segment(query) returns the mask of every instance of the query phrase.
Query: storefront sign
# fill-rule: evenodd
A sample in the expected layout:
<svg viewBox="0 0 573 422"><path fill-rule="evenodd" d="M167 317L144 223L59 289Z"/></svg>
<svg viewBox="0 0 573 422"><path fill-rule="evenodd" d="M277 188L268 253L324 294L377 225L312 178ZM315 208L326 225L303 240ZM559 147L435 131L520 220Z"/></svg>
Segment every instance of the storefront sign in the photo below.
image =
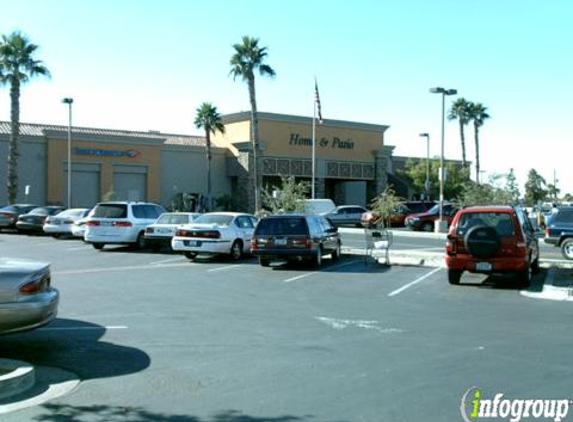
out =
<svg viewBox="0 0 573 422"><path fill-rule="evenodd" d="M104 157L126 157L133 158L139 155L140 151L135 149L127 150L110 150L104 149L82 148L75 148L74 152L77 155L106 156Z"/></svg>
<svg viewBox="0 0 573 422"><path fill-rule="evenodd" d="M337 137L334 137L331 139L325 137L319 138L321 139L316 139L316 146L323 148L348 149L346 150L354 149L354 142L349 139L344 140ZM305 146L312 147L312 138L306 138L301 136L297 133L291 133L289 145L301 146Z"/></svg>

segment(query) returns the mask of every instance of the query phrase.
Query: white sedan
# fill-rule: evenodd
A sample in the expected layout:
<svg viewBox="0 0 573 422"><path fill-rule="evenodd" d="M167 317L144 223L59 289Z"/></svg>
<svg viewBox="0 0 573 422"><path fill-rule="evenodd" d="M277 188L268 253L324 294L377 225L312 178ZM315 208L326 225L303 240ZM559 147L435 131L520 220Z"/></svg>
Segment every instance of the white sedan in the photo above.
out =
<svg viewBox="0 0 573 422"><path fill-rule="evenodd" d="M205 213L199 217L191 224L180 226L177 230L171 242L172 249L183 253L188 259L193 259L199 254L229 254L233 260L238 260L246 253L250 253L250 241L258 219L252 215L244 213L222 212Z"/></svg>
<svg viewBox="0 0 573 422"><path fill-rule="evenodd" d="M144 234L146 246L150 246L155 250L159 250L164 244L171 248L171 241L178 227L185 224L190 224L202 214L198 213L176 212L168 212L162 214L155 222L147 227Z"/></svg>
<svg viewBox="0 0 573 422"><path fill-rule="evenodd" d="M43 227L44 232L57 238L58 237L66 235L71 235L74 224L86 216L90 210L86 208L73 208L62 211L54 216L49 216L45 221Z"/></svg>

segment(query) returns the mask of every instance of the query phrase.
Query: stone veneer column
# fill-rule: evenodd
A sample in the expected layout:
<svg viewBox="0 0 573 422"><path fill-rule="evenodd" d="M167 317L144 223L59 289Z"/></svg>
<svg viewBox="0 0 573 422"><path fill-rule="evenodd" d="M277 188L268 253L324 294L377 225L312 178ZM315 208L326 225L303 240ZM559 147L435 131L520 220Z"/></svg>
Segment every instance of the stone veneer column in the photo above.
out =
<svg viewBox="0 0 573 422"><path fill-rule="evenodd" d="M323 178L315 178L315 198L325 198L325 179Z"/></svg>
<svg viewBox="0 0 573 422"><path fill-rule="evenodd" d="M252 177L253 158L251 152L241 151L238 156L238 161L242 169L241 173L238 178L238 193L237 202L239 210L246 212L253 212L254 208L254 191Z"/></svg>
<svg viewBox="0 0 573 422"><path fill-rule="evenodd" d="M375 176L374 180L375 190L375 197L388 187L388 177L387 175L388 171L391 167L391 162L393 151L396 148L393 146L383 146L381 149L373 151L375 159Z"/></svg>

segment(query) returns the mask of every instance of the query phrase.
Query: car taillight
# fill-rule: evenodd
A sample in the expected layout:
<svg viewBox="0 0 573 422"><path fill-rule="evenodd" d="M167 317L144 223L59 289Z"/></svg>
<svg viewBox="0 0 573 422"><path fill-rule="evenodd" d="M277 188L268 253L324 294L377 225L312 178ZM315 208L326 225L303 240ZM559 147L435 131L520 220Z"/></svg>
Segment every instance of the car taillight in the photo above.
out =
<svg viewBox="0 0 573 422"><path fill-rule="evenodd" d="M150 234L154 233L154 229L151 227L147 227L145 231L146 233L150 233Z"/></svg>
<svg viewBox="0 0 573 422"><path fill-rule="evenodd" d="M102 224L98 221L90 220L85 223L86 226L99 226Z"/></svg>
<svg viewBox="0 0 573 422"><path fill-rule="evenodd" d="M457 252L457 240L456 236L448 235L446 241L446 250L447 254L451 255L455 255Z"/></svg>
<svg viewBox="0 0 573 422"><path fill-rule="evenodd" d="M117 221L112 223L112 226L117 227L131 227L134 225L129 221Z"/></svg>
<svg viewBox="0 0 573 422"><path fill-rule="evenodd" d="M41 279L26 283L19 288L19 292L25 294L32 294L41 292L47 289L50 285L51 280L50 275L44 275Z"/></svg>
<svg viewBox="0 0 573 422"><path fill-rule="evenodd" d="M213 231L209 231L197 232L196 235L197 237L212 238L220 238L221 236L220 232L215 230L211 230Z"/></svg>
<svg viewBox="0 0 573 422"><path fill-rule="evenodd" d="M180 237L188 237L188 233L187 231L182 229L177 229L179 230L176 230L175 236Z"/></svg>
<svg viewBox="0 0 573 422"><path fill-rule="evenodd" d="M250 243L251 249L251 250L255 250L258 249L258 245L257 240L256 238L252 238Z"/></svg>
<svg viewBox="0 0 573 422"><path fill-rule="evenodd" d="M549 228L547 225L544 229L544 233L546 237L549 237Z"/></svg>
<svg viewBox="0 0 573 422"><path fill-rule="evenodd" d="M46 218L45 222L46 224L50 224L52 221L50 217L49 217L47 218Z"/></svg>

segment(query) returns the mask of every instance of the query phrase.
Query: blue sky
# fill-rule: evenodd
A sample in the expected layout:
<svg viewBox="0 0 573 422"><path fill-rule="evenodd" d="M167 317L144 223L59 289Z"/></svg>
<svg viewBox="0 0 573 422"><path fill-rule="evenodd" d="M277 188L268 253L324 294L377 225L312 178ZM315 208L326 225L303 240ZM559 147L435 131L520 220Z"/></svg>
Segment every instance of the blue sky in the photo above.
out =
<svg viewBox="0 0 573 422"><path fill-rule="evenodd" d="M67 124L67 109L59 102L64 95L74 97L74 125L135 130L156 130L173 133L200 134L192 125L196 108L205 100L214 103L223 114L250 109L246 85L229 77L229 62L233 45L244 35L256 36L269 50L268 62L278 74L274 80L257 80L258 110L312 116L314 77L318 79L324 117L337 119L389 125L385 144L396 146L396 155L425 156L425 144L419 133L431 133L431 155L439 155L441 96L428 93L431 86L457 88L460 97L485 104L492 118L481 128L480 159L487 176L514 168L522 185L532 167L552 183L555 170L561 192L573 192L570 148L569 106L573 93L573 32L570 28L573 4L565 0L424 0L288 1L96 0L0 0L0 34L21 30L41 47L38 54L52 72L51 80L36 79L22 89L21 122ZM457 122L446 123L446 158L461 159ZM9 91L0 87L0 120L9 120ZM467 127L468 159L474 161L473 130Z"/></svg>

